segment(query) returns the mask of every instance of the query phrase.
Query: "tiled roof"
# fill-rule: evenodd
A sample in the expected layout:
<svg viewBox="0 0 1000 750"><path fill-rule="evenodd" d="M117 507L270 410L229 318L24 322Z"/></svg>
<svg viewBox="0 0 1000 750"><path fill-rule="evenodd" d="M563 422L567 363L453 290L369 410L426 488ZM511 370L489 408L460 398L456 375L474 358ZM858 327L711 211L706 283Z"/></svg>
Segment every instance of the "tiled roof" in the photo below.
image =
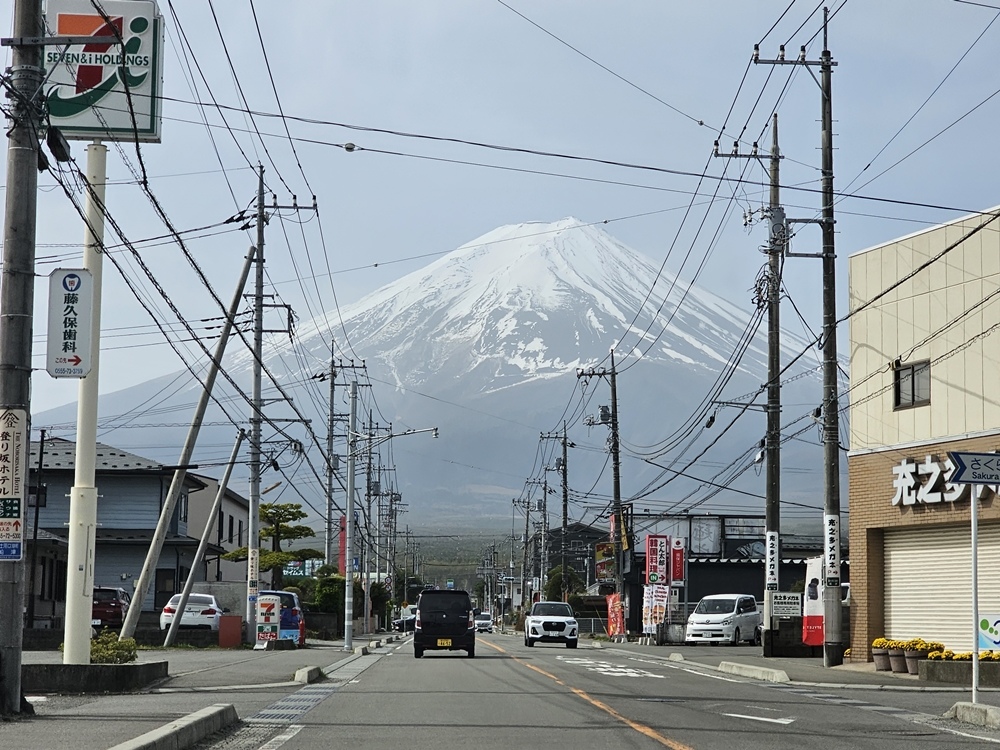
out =
<svg viewBox="0 0 1000 750"><path fill-rule="evenodd" d="M158 462L102 443L97 443L95 469L99 472L119 471L123 472L163 470L164 466ZM52 438L45 441L42 470L71 471L75 470L76 446L75 442L59 438ZM39 442L33 441L30 446L29 465L30 469L37 469Z"/></svg>

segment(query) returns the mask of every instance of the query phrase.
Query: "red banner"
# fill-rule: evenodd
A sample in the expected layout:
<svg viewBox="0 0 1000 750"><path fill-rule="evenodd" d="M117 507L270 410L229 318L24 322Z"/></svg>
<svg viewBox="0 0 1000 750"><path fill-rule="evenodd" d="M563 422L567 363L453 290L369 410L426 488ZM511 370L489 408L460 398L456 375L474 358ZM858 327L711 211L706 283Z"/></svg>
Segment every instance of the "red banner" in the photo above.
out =
<svg viewBox="0 0 1000 750"><path fill-rule="evenodd" d="M685 564L686 550L685 539L681 537L675 537L671 539L671 551L670 549L671 560L670 581L672 585L679 586L685 585Z"/></svg>
<svg viewBox="0 0 1000 750"><path fill-rule="evenodd" d="M624 608L617 593L606 596L608 615L607 631L610 637L625 635L625 627Z"/></svg>
<svg viewBox="0 0 1000 750"><path fill-rule="evenodd" d="M646 585L667 585L670 574L667 549L668 551L669 537L660 535L648 535L646 542Z"/></svg>

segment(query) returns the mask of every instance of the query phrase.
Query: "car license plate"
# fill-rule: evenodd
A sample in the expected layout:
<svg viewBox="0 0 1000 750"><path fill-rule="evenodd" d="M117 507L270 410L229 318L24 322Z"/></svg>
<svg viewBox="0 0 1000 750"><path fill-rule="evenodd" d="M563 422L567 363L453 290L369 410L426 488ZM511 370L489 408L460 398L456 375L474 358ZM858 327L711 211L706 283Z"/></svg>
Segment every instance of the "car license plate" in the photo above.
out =
<svg viewBox="0 0 1000 750"><path fill-rule="evenodd" d="M92 622L92 626L97 626L101 625L102 620L98 619L93 619Z"/></svg>
<svg viewBox="0 0 1000 750"><path fill-rule="evenodd" d="M452 639L448 638L438 638L437 641L437 647L452 647Z"/></svg>

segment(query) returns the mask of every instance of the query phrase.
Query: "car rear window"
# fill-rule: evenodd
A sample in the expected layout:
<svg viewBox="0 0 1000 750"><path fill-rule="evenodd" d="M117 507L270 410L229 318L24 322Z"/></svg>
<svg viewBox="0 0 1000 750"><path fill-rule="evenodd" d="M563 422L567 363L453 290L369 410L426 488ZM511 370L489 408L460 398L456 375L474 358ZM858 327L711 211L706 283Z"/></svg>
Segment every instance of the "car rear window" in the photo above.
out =
<svg viewBox="0 0 1000 750"><path fill-rule="evenodd" d="M95 601L106 602L118 600L120 596L117 591L106 589L94 589L93 594L93 598Z"/></svg>
<svg viewBox="0 0 1000 750"><path fill-rule="evenodd" d="M190 594L187 601L187 605L210 606L214 605L214 601L211 596L207 595ZM174 595L170 600L170 605L176 605L180 603L181 595Z"/></svg>

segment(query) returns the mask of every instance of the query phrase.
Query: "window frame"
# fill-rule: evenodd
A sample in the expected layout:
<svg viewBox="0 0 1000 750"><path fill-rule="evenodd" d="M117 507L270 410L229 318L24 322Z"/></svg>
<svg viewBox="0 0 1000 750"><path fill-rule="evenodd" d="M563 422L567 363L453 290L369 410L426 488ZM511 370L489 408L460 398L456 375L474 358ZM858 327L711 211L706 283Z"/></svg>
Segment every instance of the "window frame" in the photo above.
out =
<svg viewBox="0 0 1000 750"><path fill-rule="evenodd" d="M893 410L897 411L929 405L931 401L930 359L904 364L897 364L893 369ZM903 386L905 378L909 379L908 389L909 393L908 398L904 400ZM918 398L918 393L921 389L926 391L926 398ZM922 377L918 382L918 375ZM923 382L924 376L927 382Z"/></svg>

